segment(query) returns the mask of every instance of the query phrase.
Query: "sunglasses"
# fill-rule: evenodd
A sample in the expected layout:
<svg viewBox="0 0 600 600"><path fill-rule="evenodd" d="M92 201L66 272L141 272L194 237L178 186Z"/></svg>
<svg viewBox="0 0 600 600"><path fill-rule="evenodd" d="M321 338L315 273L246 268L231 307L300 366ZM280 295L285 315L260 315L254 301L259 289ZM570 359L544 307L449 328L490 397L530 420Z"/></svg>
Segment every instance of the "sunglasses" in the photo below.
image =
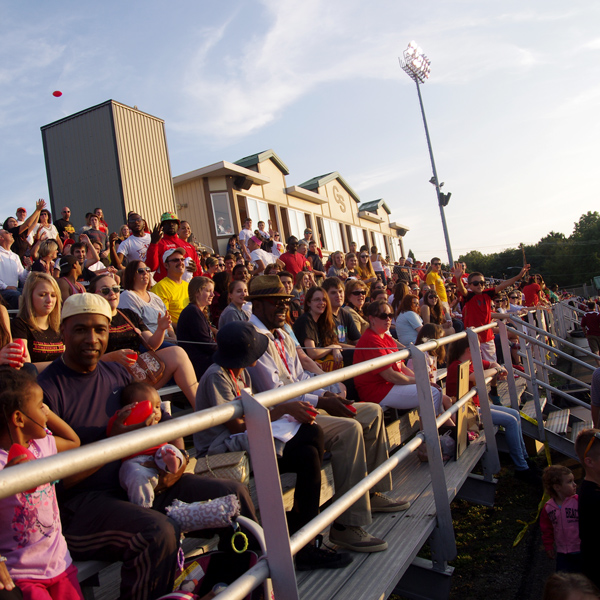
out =
<svg viewBox="0 0 600 600"><path fill-rule="evenodd" d="M437 299L438 297L438 296L434 294L430 294L429 296L428 294L428 299Z"/></svg>
<svg viewBox="0 0 600 600"><path fill-rule="evenodd" d="M392 320L393 316L391 312L384 312L377 315L375 316L379 319L384 320Z"/></svg>
<svg viewBox="0 0 600 600"><path fill-rule="evenodd" d="M584 461L593 444L596 438L600 440L600 433L596 432L590 440L585 450L583 456Z"/></svg>
<svg viewBox="0 0 600 600"><path fill-rule="evenodd" d="M510 296L509 298L514 300L518 299L518 296Z"/></svg>
<svg viewBox="0 0 600 600"><path fill-rule="evenodd" d="M366 254L362 255L361 253L360 258L367 258L370 256Z"/></svg>
<svg viewBox="0 0 600 600"><path fill-rule="evenodd" d="M441 262L435 262L430 264L432 264L432 266L440 266L441 264Z"/></svg>
<svg viewBox="0 0 600 600"><path fill-rule="evenodd" d="M119 294L120 292L120 287L118 286L107 286L103 287L98 290L101 294L105 296L109 296L111 292L115 294Z"/></svg>
<svg viewBox="0 0 600 600"><path fill-rule="evenodd" d="M477 280L479 281L474 281L470 282L470 285L477 286L483 286L485 285L485 281Z"/></svg>
<svg viewBox="0 0 600 600"><path fill-rule="evenodd" d="M143 275L143 274L151 272L151 269L147 267L141 268L141 267L136 269L137 274Z"/></svg>
<svg viewBox="0 0 600 600"><path fill-rule="evenodd" d="M283 298L263 297L265 298L261 298L266 301L270 304L274 306L277 306L281 305L286 306L286 307L290 305L291 299L289 298Z"/></svg>
<svg viewBox="0 0 600 600"><path fill-rule="evenodd" d="M351 295L358 296L366 296L366 291L364 290L357 290L352 292L351 291Z"/></svg>
<svg viewBox="0 0 600 600"><path fill-rule="evenodd" d="M185 261L185 259L183 258L174 258L176 259L171 259L166 262L173 263L184 263Z"/></svg>

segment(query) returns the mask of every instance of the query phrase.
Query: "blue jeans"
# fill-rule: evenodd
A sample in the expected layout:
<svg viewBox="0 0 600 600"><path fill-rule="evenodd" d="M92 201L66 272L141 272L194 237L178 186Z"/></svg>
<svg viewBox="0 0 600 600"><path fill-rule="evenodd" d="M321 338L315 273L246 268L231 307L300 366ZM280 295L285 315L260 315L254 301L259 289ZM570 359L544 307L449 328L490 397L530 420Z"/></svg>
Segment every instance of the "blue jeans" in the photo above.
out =
<svg viewBox="0 0 600 600"><path fill-rule="evenodd" d="M0 293L8 305L10 309L19 309L19 299L21 295L21 290L19 289L15 290L11 289L0 290Z"/></svg>
<svg viewBox="0 0 600 600"><path fill-rule="evenodd" d="M521 471L529 468L526 459L528 456L522 434L520 417L518 411L507 407L502 406L490 405L490 408L493 424L504 427L505 431L506 441L509 447L509 454L514 463L517 470Z"/></svg>

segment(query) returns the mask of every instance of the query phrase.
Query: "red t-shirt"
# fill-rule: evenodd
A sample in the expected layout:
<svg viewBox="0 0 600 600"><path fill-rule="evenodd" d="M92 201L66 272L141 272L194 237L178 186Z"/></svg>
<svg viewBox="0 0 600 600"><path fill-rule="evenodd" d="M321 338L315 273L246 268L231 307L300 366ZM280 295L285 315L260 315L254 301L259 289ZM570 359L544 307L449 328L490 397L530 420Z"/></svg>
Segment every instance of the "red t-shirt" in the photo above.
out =
<svg viewBox="0 0 600 600"><path fill-rule="evenodd" d="M397 372L402 372L398 363L393 363L390 365L384 366L354 378L354 382L360 398L363 401L376 403L380 403L390 391L394 384L383 379L379 374L390 366ZM399 350L394 340L389 334L385 334L382 338L369 327L358 341L354 353L353 363L355 364L392 353Z"/></svg>
<svg viewBox="0 0 600 600"><path fill-rule="evenodd" d="M278 257L285 265L285 270L292 274L294 279L299 272L304 270L309 271L313 270L309 260L299 252L292 253L287 252Z"/></svg>
<svg viewBox="0 0 600 600"><path fill-rule="evenodd" d="M480 294L476 294L470 291L468 293L464 300L462 312L464 327L477 327L489 324L491 321L491 311L492 301L496 294L495 287L484 291ZM495 336L491 328L478 334L480 342L483 343L493 340Z"/></svg>
<svg viewBox="0 0 600 600"><path fill-rule="evenodd" d="M600 315L597 311L592 311L585 314L582 318L581 322L581 326L584 331L586 335L596 336L600 336Z"/></svg>
<svg viewBox="0 0 600 600"><path fill-rule="evenodd" d="M459 359L450 364L447 370L446 383L446 394L452 397L456 397L458 392L458 375L461 362ZM491 362L484 360L482 361L484 370L490 368ZM470 362L469 369L469 374L474 373L474 367L472 362ZM473 399L475 405L478 406L480 405L477 394Z"/></svg>
<svg viewBox="0 0 600 600"><path fill-rule="evenodd" d="M540 285L536 283L532 283L522 288L521 292L522 291L524 295L524 304L529 307L538 306L540 303L540 298L539 293L541 289Z"/></svg>
<svg viewBox="0 0 600 600"><path fill-rule="evenodd" d="M154 278L156 283L166 277L167 271L162 258L165 251L173 248L180 247L184 249L187 257L195 261L197 268L193 276L202 276L202 269L195 247L191 244L181 239L176 235L173 236L163 236L159 242L155 244L150 244L147 251L146 261L146 265L154 271Z"/></svg>

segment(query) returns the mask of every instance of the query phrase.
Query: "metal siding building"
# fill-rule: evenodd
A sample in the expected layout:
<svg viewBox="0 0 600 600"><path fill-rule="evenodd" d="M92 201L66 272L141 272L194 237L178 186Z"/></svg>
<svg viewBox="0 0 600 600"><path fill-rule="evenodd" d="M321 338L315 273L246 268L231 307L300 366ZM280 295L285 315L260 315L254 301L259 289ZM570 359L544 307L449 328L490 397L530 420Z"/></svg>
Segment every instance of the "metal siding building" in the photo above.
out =
<svg viewBox="0 0 600 600"><path fill-rule="evenodd" d="M117 231L126 220L127 213L132 210L143 214L151 228L163 212L175 210L174 194L165 133L164 121L123 104L111 100L42 127L42 136L52 212L55 217L59 217L61 208L66 205L72 209L71 221L78 227L85 225L85 214L100 206L111 231Z"/></svg>

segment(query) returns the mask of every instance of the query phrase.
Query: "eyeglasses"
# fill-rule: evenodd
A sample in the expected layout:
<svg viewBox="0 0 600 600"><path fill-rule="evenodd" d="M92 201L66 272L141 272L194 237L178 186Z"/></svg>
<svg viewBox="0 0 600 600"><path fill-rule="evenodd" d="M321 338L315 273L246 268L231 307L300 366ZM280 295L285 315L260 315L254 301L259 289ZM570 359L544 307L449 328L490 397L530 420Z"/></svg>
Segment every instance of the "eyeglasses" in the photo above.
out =
<svg viewBox="0 0 600 600"><path fill-rule="evenodd" d="M173 258L175 259L170 259L166 262L171 263L183 263L185 262L185 258Z"/></svg>
<svg viewBox="0 0 600 600"><path fill-rule="evenodd" d="M137 222L141 222L144 220L140 217L135 218L133 217L129 217L128 220L128 222L133 223Z"/></svg>
<svg viewBox="0 0 600 600"><path fill-rule="evenodd" d="M351 291L351 295L358 296L366 296L366 291L364 290L357 290L352 292Z"/></svg>
<svg viewBox="0 0 600 600"><path fill-rule="evenodd" d="M141 268L141 267L136 269L137 274L143 275L143 274L151 272L151 269L147 267Z"/></svg>
<svg viewBox="0 0 600 600"><path fill-rule="evenodd" d="M98 290L101 294L105 296L109 296L111 292L115 294L119 294L120 292L120 287L118 286L107 286L103 287Z"/></svg>
<svg viewBox="0 0 600 600"><path fill-rule="evenodd" d="M470 282L470 285L477 286L483 286L485 285L485 281L477 280L479 281L474 281Z"/></svg>
<svg viewBox="0 0 600 600"><path fill-rule="evenodd" d="M600 433L596 432L590 440L586 447L583 456L584 461L586 457L592 446L595 439L599 439L600 441Z"/></svg>
<svg viewBox="0 0 600 600"><path fill-rule="evenodd" d="M392 320L393 316L391 312L384 312L377 315L375 316L379 319L384 320Z"/></svg>

